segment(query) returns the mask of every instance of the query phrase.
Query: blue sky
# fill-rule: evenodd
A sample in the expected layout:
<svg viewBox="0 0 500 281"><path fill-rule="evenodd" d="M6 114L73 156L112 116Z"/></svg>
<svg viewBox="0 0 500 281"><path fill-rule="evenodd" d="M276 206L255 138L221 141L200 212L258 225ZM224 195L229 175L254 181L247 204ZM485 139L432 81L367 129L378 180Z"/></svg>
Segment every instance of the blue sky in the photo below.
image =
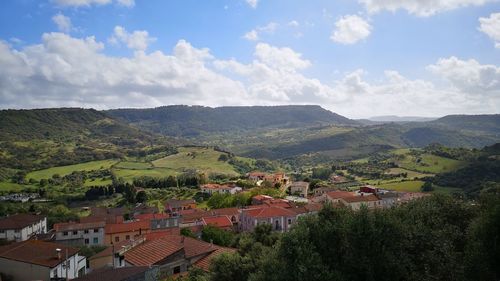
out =
<svg viewBox="0 0 500 281"><path fill-rule="evenodd" d="M340 0L336 1L246 0L221 1L175 0L52 0L46 1L18 0L2 2L0 13L0 39L3 43L0 53L0 75L0 108L24 108L62 106L76 106L102 108L129 107L147 107L179 103L215 106L232 105L318 104L349 117L367 117L377 115L408 115L437 116L456 113L500 113L500 47L500 2L484 0L433 1L403 0ZM178 54L194 53L190 58Z"/></svg>

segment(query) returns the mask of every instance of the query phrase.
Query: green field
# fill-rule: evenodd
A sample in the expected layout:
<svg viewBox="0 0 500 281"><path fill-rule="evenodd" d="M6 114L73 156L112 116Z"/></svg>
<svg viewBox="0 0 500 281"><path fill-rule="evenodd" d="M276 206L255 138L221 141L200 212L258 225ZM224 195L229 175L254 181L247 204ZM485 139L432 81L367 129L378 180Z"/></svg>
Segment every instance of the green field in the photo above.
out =
<svg viewBox="0 0 500 281"><path fill-rule="evenodd" d="M155 167L169 169L177 172L181 172L187 169L195 169L203 171L207 173L218 173L230 175L235 175L239 174L235 171L234 167L226 162L218 160L219 156L224 153L216 151L211 148L189 147L179 147L179 153L156 160L152 162Z"/></svg>
<svg viewBox="0 0 500 281"><path fill-rule="evenodd" d="M115 167L114 168L124 169L139 170L148 169L153 168L152 164L148 162L136 162L122 161L113 166Z"/></svg>
<svg viewBox="0 0 500 281"><path fill-rule="evenodd" d="M416 192L420 192L421 190L421 186L425 183L422 181L405 181L403 182L384 183L376 186L378 186L378 187L391 190L397 191Z"/></svg>
<svg viewBox="0 0 500 281"><path fill-rule="evenodd" d="M15 183L7 182L0 182L0 192L4 193L16 192L20 192L26 189L35 190L37 190L37 188L33 186L27 185L23 185Z"/></svg>
<svg viewBox="0 0 500 281"><path fill-rule="evenodd" d="M430 154L423 154L417 157L410 155L405 155L404 159L398 160L398 165L401 167L406 169L424 173L440 173L453 171L461 168L466 166L467 162L442 157ZM420 159L420 161L417 160Z"/></svg>
<svg viewBox="0 0 500 281"><path fill-rule="evenodd" d="M426 174L401 168L392 168L385 172L387 174L396 174L407 173L407 178L409 179L420 178L424 177L433 176L432 174Z"/></svg>
<svg viewBox="0 0 500 281"><path fill-rule="evenodd" d="M27 180L32 179L36 180L45 179L51 178L54 174L59 174L60 176L64 176L70 174L74 171L87 171L105 169L109 168L117 162L117 160L103 160L99 161L94 161L72 165L55 167L50 168L42 170L31 172L26 176Z"/></svg>
<svg viewBox="0 0 500 281"><path fill-rule="evenodd" d="M176 171L169 169L160 168L156 168L154 169L137 170L123 169L114 169L113 171L117 178L123 178L125 181L130 182L135 178L137 178L143 176L158 178L162 178L167 177L171 175L176 175L177 173Z"/></svg>

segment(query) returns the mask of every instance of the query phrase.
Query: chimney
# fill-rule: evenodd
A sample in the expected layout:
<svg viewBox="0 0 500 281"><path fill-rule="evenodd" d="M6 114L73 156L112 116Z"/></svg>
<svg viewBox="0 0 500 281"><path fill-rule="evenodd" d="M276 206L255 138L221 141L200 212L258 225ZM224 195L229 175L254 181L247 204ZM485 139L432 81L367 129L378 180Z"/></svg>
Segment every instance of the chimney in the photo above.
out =
<svg viewBox="0 0 500 281"><path fill-rule="evenodd" d="M61 258L61 249L60 248L56 248L56 258L59 260L61 260L62 256Z"/></svg>

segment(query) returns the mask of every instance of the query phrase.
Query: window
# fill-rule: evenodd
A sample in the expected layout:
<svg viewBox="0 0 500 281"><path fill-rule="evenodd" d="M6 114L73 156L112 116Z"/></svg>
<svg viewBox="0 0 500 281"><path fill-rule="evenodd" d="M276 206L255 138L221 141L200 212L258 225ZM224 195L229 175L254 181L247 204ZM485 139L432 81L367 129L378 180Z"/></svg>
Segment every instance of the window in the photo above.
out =
<svg viewBox="0 0 500 281"><path fill-rule="evenodd" d="M126 235L126 240L130 240L130 235Z"/></svg>
<svg viewBox="0 0 500 281"><path fill-rule="evenodd" d="M72 233L73 235L77 235L78 233L78 231L73 231Z"/></svg>
<svg viewBox="0 0 500 281"><path fill-rule="evenodd" d="M89 230L84 230L84 233L87 234L89 233Z"/></svg>
<svg viewBox="0 0 500 281"><path fill-rule="evenodd" d="M63 231L63 236L67 236L68 234L68 232L66 230L64 233Z"/></svg>
<svg viewBox="0 0 500 281"><path fill-rule="evenodd" d="M0 230L0 233L3 233L1 234L5 233L5 230Z"/></svg>
<svg viewBox="0 0 500 281"><path fill-rule="evenodd" d="M176 266L175 268L174 266L173 273L173 274L177 274L181 272L181 267L180 266Z"/></svg>
<svg viewBox="0 0 500 281"><path fill-rule="evenodd" d="M293 222L292 221L291 219L288 219L288 223L289 225Z"/></svg>
<svg viewBox="0 0 500 281"><path fill-rule="evenodd" d="M84 239L84 242L87 246L89 243L89 239Z"/></svg>
<svg viewBox="0 0 500 281"><path fill-rule="evenodd" d="M117 236L115 236L115 242L119 242L119 237Z"/></svg>
<svg viewBox="0 0 500 281"><path fill-rule="evenodd" d="M93 230L94 233L98 233L99 232L99 228L98 230L97 228Z"/></svg>
<svg viewBox="0 0 500 281"><path fill-rule="evenodd" d="M100 243L99 242L99 241L98 237L94 237L93 239L93 243L96 244Z"/></svg>

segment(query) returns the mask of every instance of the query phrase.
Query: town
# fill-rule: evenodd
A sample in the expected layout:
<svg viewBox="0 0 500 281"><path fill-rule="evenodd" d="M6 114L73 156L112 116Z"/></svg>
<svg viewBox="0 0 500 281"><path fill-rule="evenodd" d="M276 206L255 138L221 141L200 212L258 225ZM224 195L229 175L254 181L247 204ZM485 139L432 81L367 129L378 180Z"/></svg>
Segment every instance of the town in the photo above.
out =
<svg viewBox="0 0 500 281"><path fill-rule="evenodd" d="M247 206L211 209L198 207L195 199L169 199L159 208L138 203L131 211L124 207L107 208L101 207L90 207L88 216L80 217L78 221L71 221L54 224L52 228L48 227L46 217L35 214L14 214L0 219L0 238L9 241L8 245L0 247L0 266L2 273L16 280L94 280L92 276L126 276L122 281L134 275L135 280L148 280L146 276L157 276L158 280L185 275L193 267L209 272L211 260L222 253L238 251L215 240L219 232L241 233L254 231L260 225L267 224L274 232L287 232L304 216L315 214L327 204L335 208L362 209L390 208L431 194L416 192L398 192L367 185L349 188L349 181L343 177L332 174L329 185L310 190L308 181L293 181L284 173L250 172L246 178L257 186L275 186L287 196L276 198L262 194L251 197L251 204ZM233 183L207 183L199 186L200 191L209 196L217 194L237 194L246 190ZM102 250L86 258L79 250L79 246L101 246ZM210 233L216 234L211 238Z"/></svg>

